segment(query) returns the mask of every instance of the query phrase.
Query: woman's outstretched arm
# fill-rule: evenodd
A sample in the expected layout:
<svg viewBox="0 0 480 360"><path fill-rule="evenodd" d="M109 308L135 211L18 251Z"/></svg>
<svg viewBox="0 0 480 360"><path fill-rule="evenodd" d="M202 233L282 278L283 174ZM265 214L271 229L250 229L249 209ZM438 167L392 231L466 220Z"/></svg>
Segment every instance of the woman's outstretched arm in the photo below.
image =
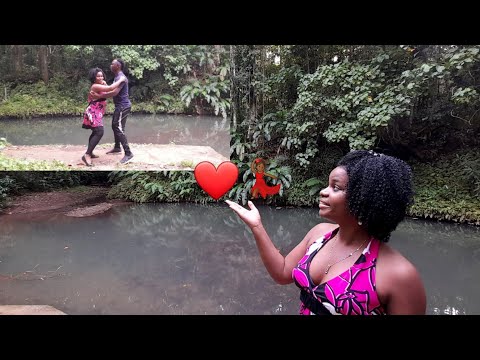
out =
<svg viewBox="0 0 480 360"><path fill-rule="evenodd" d="M315 240L314 235L320 232L327 231L318 228L326 224L320 224L311 229L304 238L288 255L284 257L275 246L263 226L260 215L254 204L250 200L248 203L250 210L248 210L236 203L226 199L226 202L229 206L245 223L252 230L260 256L267 270L274 281L280 284L288 284L293 282L292 275L292 270L305 254L310 243Z"/></svg>

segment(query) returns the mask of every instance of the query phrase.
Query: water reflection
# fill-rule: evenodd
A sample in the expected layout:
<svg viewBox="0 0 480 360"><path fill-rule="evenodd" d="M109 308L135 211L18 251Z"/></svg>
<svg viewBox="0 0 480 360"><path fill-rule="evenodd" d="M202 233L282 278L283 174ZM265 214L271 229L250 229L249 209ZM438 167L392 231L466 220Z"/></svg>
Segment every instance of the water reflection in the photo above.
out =
<svg viewBox="0 0 480 360"><path fill-rule="evenodd" d="M480 289L477 285L480 272L480 259L478 255L480 251L480 228L474 226L416 220L411 220L401 224L398 230L392 237L392 246L398 249L416 265L421 274L427 290L428 302L428 314L480 314Z"/></svg>
<svg viewBox="0 0 480 360"><path fill-rule="evenodd" d="M126 127L129 142L141 144L168 144L173 143L179 145L197 145L210 146L219 153L229 158L230 135L229 120L219 117L207 116L157 115L134 114L129 117ZM86 143L90 132L81 128L81 119L77 117L59 117L57 118L38 118L21 120L17 119L0 120L0 137L5 137L10 144L17 145L37 145L60 144L82 145ZM105 134L100 143L113 143L113 133L111 129L111 116L106 116L105 121Z"/></svg>
<svg viewBox="0 0 480 360"><path fill-rule="evenodd" d="M281 286L274 283L263 267L250 232L225 204L212 205L178 204L136 204L117 207L99 216L87 218L75 218L59 215L33 221L5 216L0 218L0 303L5 304L49 304L69 314L296 314L298 309L298 289L293 285ZM427 288L429 314L480 314L480 292L476 285L476 275L480 273L480 231L476 227L409 220L399 226L391 240L391 245L398 249L418 267ZM281 209L259 206L264 224L278 248L284 253L291 250L319 220L317 209ZM41 280L38 276L54 274Z"/></svg>

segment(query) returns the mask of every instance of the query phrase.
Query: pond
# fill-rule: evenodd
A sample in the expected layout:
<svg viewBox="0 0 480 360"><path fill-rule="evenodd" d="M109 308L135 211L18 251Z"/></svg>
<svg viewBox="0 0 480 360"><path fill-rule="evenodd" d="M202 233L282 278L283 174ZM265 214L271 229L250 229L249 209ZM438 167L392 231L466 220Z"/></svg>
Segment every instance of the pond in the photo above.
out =
<svg viewBox="0 0 480 360"><path fill-rule="evenodd" d="M216 152L230 159L230 121L221 117L206 116L168 115L159 114L153 115L133 114L127 119L126 132L129 143L144 144L166 144L211 146ZM75 117L50 117L27 119L8 119L0 120L0 138L4 136L11 145L46 145L55 144L86 145L92 131L81 128L81 116ZM114 139L111 127L111 116L106 115L104 122L105 126L105 133L100 143L113 143Z"/></svg>
<svg viewBox="0 0 480 360"><path fill-rule="evenodd" d="M213 205L181 204L129 204L117 206L100 215L82 218L69 217L63 214L35 217L24 215L0 215L0 305L50 305L68 314L298 314L299 291L294 284L283 286L277 284L270 278L261 261L252 234L225 203ZM480 228L472 226L409 219L400 224L393 234L389 244L400 251L418 267L427 291L427 314L480 314L480 289L477 285L477 277L480 272ZM278 248L285 254L297 244L311 227L321 221L316 208L280 209L259 205L264 225Z"/></svg>

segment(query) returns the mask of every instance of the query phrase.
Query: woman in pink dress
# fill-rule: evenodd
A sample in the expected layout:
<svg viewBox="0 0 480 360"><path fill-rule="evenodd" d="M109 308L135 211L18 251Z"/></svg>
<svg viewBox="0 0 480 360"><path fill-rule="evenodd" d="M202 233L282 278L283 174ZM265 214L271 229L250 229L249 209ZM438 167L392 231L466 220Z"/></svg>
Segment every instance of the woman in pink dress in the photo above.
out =
<svg viewBox="0 0 480 360"><path fill-rule="evenodd" d="M121 83L125 81L126 77L122 77L111 85L107 85L105 81L105 73L99 68L92 68L89 73L89 78L92 84L89 92L88 99L89 103L84 113L82 128L91 129L92 132L89 138L87 152L81 157L86 166L93 166L92 162L92 158L97 158L98 156L93 154L93 151L103 136L104 132L103 119L106 109L106 98L101 98L94 101L90 94L90 91L100 94L105 95L115 91Z"/></svg>
<svg viewBox="0 0 480 360"><path fill-rule="evenodd" d="M264 172L265 168L265 161L261 158L257 158L252 162L251 167L252 173L256 174L255 175L256 181L254 185L251 189L252 195L252 199L257 199L259 193L265 200L268 195L274 195L278 193L280 189L281 183L274 186L268 186L265 181L264 177L266 176L276 180L278 178L270 174Z"/></svg>
<svg viewBox="0 0 480 360"><path fill-rule="evenodd" d="M330 221L321 221L308 231L304 238L287 254L281 253L266 231L259 211L250 200L247 208L226 199L227 204L232 208L252 231L261 258L272 279L279 284L295 284L300 290L299 315L385 315L424 315L426 311L426 293L420 274L414 265L396 249L387 245L392 233L407 214L408 207L412 204L414 191L411 168L403 161L394 157L365 150L354 150L345 155L330 173L327 186L319 192L319 216Z"/></svg>

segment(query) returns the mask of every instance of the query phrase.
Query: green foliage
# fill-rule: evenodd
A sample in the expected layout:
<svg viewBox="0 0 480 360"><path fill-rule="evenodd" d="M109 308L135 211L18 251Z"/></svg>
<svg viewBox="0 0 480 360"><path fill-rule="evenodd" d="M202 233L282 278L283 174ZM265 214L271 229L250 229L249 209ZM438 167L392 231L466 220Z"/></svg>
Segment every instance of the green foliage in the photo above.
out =
<svg viewBox="0 0 480 360"><path fill-rule="evenodd" d="M315 163L326 143L337 144L344 152L355 148L378 149L404 158L431 159L463 147L480 145L478 138L480 104L477 97L480 71L479 46L375 46L353 45L327 46L299 45L277 46L249 46L232 46L232 68L235 74L232 78L232 155L242 161L248 153L262 152L271 157L282 155L290 158L290 164L307 169Z"/></svg>
<svg viewBox="0 0 480 360"><path fill-rule="evenodd" d="M301 181L301 177L294 177L294 181L286 196L286 202L288 205L303 206L318 206L318 196L316 196L311 193L312 188L310 184L305 181ZM320 180L318 184L321 184ZM322 187L320 186L318 190Z"/></svg>
<svg viewBox="0 0 480 360"><path fill-rule="evenodd" d="M245 141L245 138L241 133L237 132L233 132L232 134L230 150L230 154L232 155L236 155L240 161L244 160L247 154L250 154L252 149L253 149L253 144L249 143Z"/></svg>
<svg viewBox="0 0 480 360"><path fill-rule="evenodd" d="M480 198L478 195L478 189L473 186L479 178L478 156L478 152L466 152L453 156L444 157L431 164L426 164L415 162L412 165L414 175L415 193L415 203L408 212L411 216L453 221L458 222L466 222L480 225Z"/></svg>
<svg viewBox="0 0 480 360"><path fill-rule="evenodd" d="M398 86L405 96L411 99L411 111L409 119L398 119L382 134L382 138L394 145L409 149L419 159L435 159L440 155L477 144L476 136L473 135L478 125L477 113L480 105L476 90L480 65L479 46L466 47L456 46L427 46L422 51L423 55L413 62L411 68L403 71Z"/></svg>
<svg viewBox="0 0 480 360"><path fill-rule="evenodd" d="M294 64L289 67L281 67L279 70L271 67L269 69L270 76L252 81L252 86L257 89L260 93L264 94L264 101L268 109L274 110L283 109L290 107L290 102L294 102L297 97L297 88L299 80L304 76L304 72L298 64Z"/></svg>
<svg viewBox="0 0 480 360"><path fill-rule="evenodd" d="M470 194L475 198L480 199L480 151L473 151L469 153L459 154L456 155L456 159L454 164L458 169L465 180L468 189Z"/></svg>
<svg viewBox="0 0 480 360"><path fill-rule="evenodd" d="M111 49L113 56L123 59L128 67L129 72L137 79L141 79L143 76L145 71L150 70L156 70L160 65L157 56L158 49L162 49L162 45L111 45Z"/></svg>
<svg viewBox="0 0 480 360"><path fill-rule="evenodd" d="M102 172L91 172L83 171L79 172L69 171L4 171L0 179L0 208L6 205L10 196L22 194L27 192L48 191L57 189L68 188L80 185L87 185L95 183L105 184L108 179L106 173Z"/></svg>
<svg viewBox="0 0 480 360"><path fill-rule="evenodd" d="M0 151L4 149L7 146L12 145L7 142L6 138L2 137L0 139Z"/></svg>
<svg viewBox="0 0 480 360"><path fill-rule="evenodd" d="M315 160L309 164L307 168L295 167L292 176L295 180L288 192L287 201L288 204L294 204L300 206L318 206L319 192L328 185L328 180L330 172L335 168L338 161L343 155L342 151L338 148L330 145L321 148Z"/></svg>
<svg viewBox="0 0 480 360"><path fill-rule="evenodd" d="M140 112L152 114L160 113L175 114L187 113L188 110L182 100L178 98L175 98L169 95L165 94L154 98L148 102L132 102L132 112Z"/></svg>
<svg viewBox="0 0 480 360"><path fill-rule="evenodd" d="M253 174L252 174L249 162L234 161L234 162L239 170L239 179L228 193L228 198L235 202L241 202L244 206L250 197L251 188L254 184L255 179Z"/></svg>
<svg viewBox="0 0 480 360"><path fill-rule="evenodd" d="M189 168L194 168L194 164L192 160L182 160L180 164L182 167Z"/></svg>
<svg viewBox="0 0 480 360"><path fill-rule="evenodd" d="M4 207L6 204L8 197L9 193L11 193L13 188L15 187L15 179L11 178L11 177L7 175L5 176L0 177L0 208Z"/></svg>
<svg viewBox="0 0 480 360"><path fill-rule="evenodd" d="M255 175L251 170L251 161L247 162L233 161L239 170L239 179L227 195L232 201L241 202L244 206L251 197L251 189L255 182ZM273 186L279 183L281 184L279 193L273 197L269 195L266 200L267 203L280 203L285 201L283 199L292 182L291 168L287 166L280 166L276 160L271 160L267 165L265 171L267 173L277 177L277 179L273 179L265 177L268 186ZM252 161L256 157L251 157Z"/></svg>
<svg viewBox="0 0 480 360"><path fill-rule="evenodd" d="M219 80L213 77L200 81L196 79L191 81L191 83L183 87L180 92L181 99L185 102L187 108L193 100L196 107L200 107L202 110L205 105L204 102L213 107L215 116L221 112L223 118L227 118L227 111L230 107L230 101L224 97L230 92L229 83L226 81L218 81Z"/></svg>
<svg viewBox="0 0 480 360"><path fill-rule="evenodd" d="M69 97L64 94L68 88L61 89L61 85L65 79L63 78L55 78L47 85L42 82L37 82L33 84L23 84L18 86L10 93L9 97L0 104L0 117L16 117L29 118L39 116L64 115L81 115L85 109L86 99L81 102L75 98ZM78 91L86 97L88 90L88 83L85 87ZM77 93L73 89L71 93Z"/></svg>
<svg viewBox="0 0 480 360"><path fill-rule="evenodd" d="M322 134L331 143L347 141L351 149L368 149L373 148L377 141L377 133L379 128L385 128L393 117L408 115L411 99L403 95L398 87L398 82L394 76L388 76L380 64L390 58L387 54L381 57L373 58L370 63L362 64L345 61L341 63L320 66L315 73L305 75L300 82L298 90L299 96L291 112L292 122L296 125L290 127L287 137L298 149L307 141L306 150L297 155L306 165L309 159L315 156L315 143L311 140Z"/></svg>
<svg viewBox="0 0 480 360"><path fill-rule="evenodd" d="M113 185L108 195L109 198L120 198L142 203L145 202L178 202L182 201L200 203L204 204L215 201L203 191L198 185L194 177L193 172L171 171L158 171L154 172L132 171L126 172L111 172L110 179Z"/></svg>
<svg viewBox="0 0 480 360"><path fill-rule="evenodd" d="M303 183L304 187L308 189L308 194L310 195L314 195L319 193L321 189L325 186L325 183L320 180L321 179L315 178L310 178Z"/></svg>
<svg viewBox="0 0 480 360"><path fill-rule="evenodd" d="M142 111L150 113L186 113L201 112L221 114L225 117L230 105L229 96L230 88L228 76L229 68L229 55L224 46L218 45L13 45L0 45L0 50L4 56L0 59L0 118L18 117L27 118L38 116L71 115L81 115L85 109L87 96L90 85L87 77L89 69L100 66L105 72L109 83L112 79L110 65L113 58L119 57L125 60L133 106L132 111ZM193 94L192 100L197 107L189 110L180 96L180 89L199 81L200 93ZM39 59L39 50L47 46L48 81L44 82L40 73ZM110 100L107 104L107 114L114 110Z"/></svg>
<svg viewBox="0 0 480 360"><path fill-rule="evenodd" d="M476 90L471 88L464 88L460 87L455 90L455 91L452 96L452 101L456 104L471 104L478 100L478 94Z"/></svg>
<svg viewBox="0 0 480 360"><path fill-rule="evenodd" d="M34 171L57 170L63 170L67 171L71 169L62 162L54 160L55 161L32 161L10 158L0 153L0 171Z"/></svg>

